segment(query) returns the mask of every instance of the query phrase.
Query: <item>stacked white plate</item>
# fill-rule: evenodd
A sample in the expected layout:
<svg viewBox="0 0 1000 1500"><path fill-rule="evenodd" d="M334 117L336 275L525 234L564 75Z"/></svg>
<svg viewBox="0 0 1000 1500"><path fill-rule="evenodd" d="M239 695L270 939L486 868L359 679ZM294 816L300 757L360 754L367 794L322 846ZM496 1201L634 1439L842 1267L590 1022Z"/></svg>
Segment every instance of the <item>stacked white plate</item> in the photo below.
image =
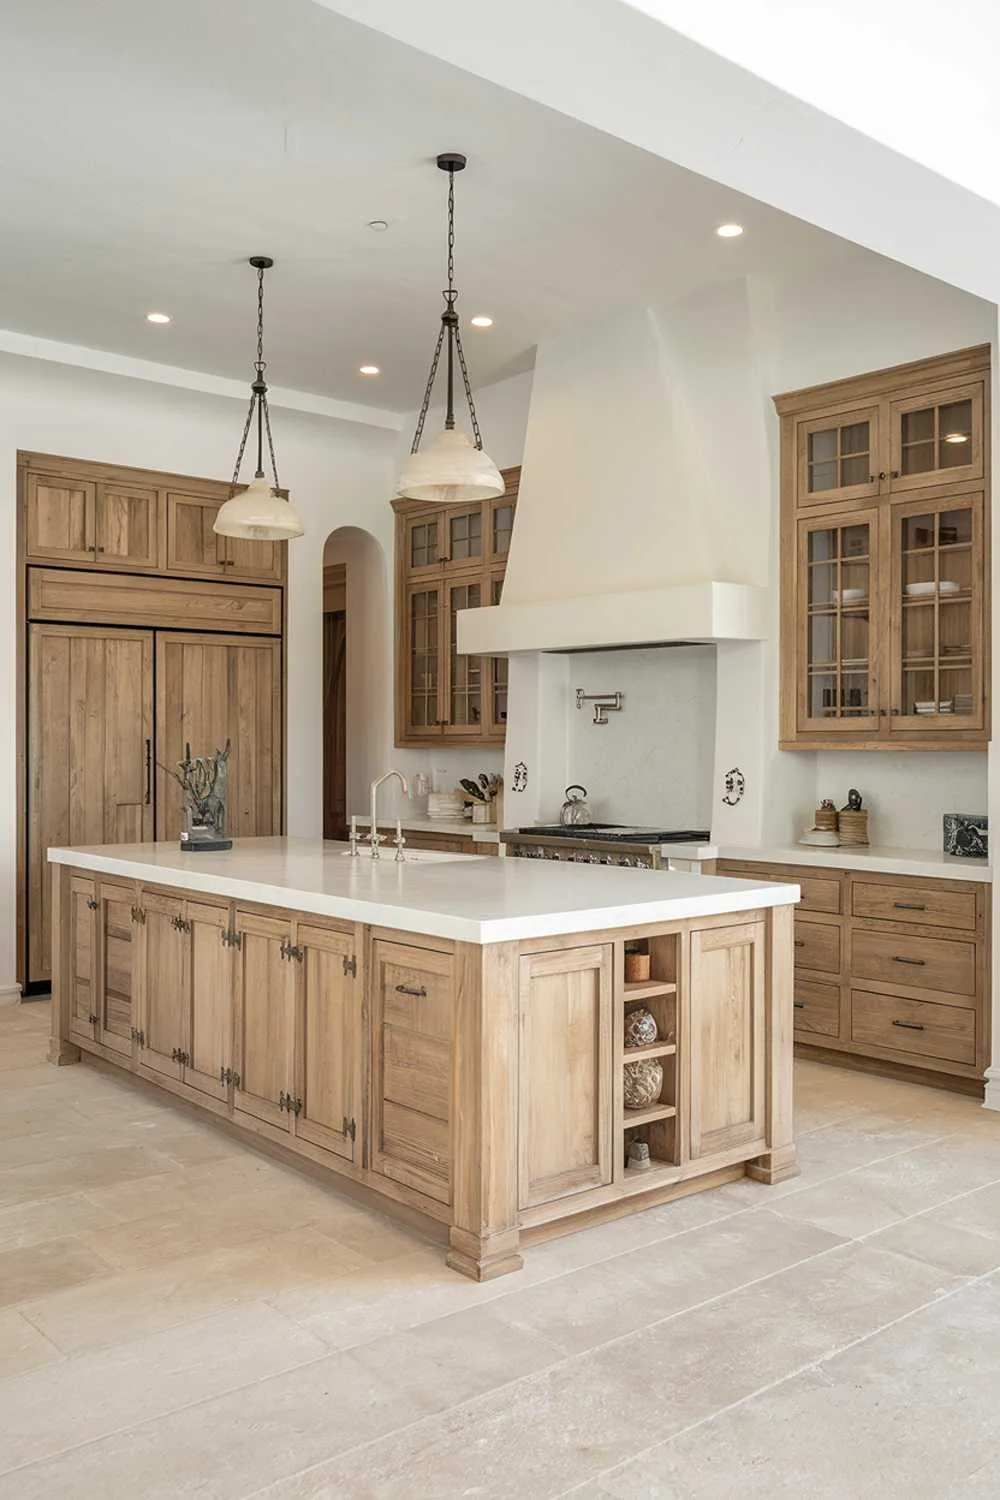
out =
<svg viewBox="0 0 1000 1500"><path fill-rule="evenodd" d="M938 593L942 595L954 594L961 591L961 585L955 581L941 580L937 585L933 581L925 582L917 582L906 584L905 593L911 597L920 597L933 596Z"/></svg>
<svg viewBox="0 0 1000 1500"><path fill-rule="evenodd" d="M461 798L455 791L444 793L429 792L427 806L427 815L430 820L439 821L460 821L463 816L463 802Z"/></svg>

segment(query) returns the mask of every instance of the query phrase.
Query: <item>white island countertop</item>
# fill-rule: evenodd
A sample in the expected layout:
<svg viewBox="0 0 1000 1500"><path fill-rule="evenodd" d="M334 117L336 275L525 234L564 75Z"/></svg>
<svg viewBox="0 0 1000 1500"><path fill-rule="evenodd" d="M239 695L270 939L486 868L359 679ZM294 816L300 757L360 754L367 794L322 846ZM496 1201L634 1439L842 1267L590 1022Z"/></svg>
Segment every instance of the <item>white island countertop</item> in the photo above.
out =
<svg viewBox="0 0 1000 1500"><path fill-rule="evenodd" d="M352 860L345 845L313 839L276 837L236 840L231 851L182 854L176 842L49 849L50 861L125 879L297 910L324 916L472 943L485 944L674 921L794 903L799 899L799 887L686 873L431 853L415 854L404 864L385 857L375 862L366 853Z"/></svg>

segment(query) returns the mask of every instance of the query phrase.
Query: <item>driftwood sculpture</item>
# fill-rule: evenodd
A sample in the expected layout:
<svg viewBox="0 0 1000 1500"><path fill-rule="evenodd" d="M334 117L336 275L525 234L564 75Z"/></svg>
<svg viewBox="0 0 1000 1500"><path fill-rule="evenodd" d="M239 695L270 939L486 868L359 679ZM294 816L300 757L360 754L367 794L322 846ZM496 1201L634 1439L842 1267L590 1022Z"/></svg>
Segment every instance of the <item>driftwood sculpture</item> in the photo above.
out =
<svg viewBox="0 0 1000 1500"><path fill-rule="evenodd" d="M164 768L182 789L185 823L180 835L181 847L183 851L229 849L233 842L226 836L228 763L231 752L231 741L227 740L224 750L216 750L212 756L192 757L189 743L185 745L185 754L176 769Z"/></svg>

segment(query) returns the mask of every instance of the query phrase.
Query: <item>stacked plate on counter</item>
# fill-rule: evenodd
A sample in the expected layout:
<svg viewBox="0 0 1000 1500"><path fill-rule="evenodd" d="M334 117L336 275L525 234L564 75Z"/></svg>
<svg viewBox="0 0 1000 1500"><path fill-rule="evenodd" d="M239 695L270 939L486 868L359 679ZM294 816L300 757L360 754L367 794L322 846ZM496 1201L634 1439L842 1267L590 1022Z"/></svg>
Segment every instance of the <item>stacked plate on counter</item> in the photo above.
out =
<svg viewBox="0 0 1000 1500"><path fill-rule="evenodd" d="M429 792L427 802L427 815L430 820L439 821L462 821L464 814L463 800L457 792L452 791L444 793Z"/></svg>

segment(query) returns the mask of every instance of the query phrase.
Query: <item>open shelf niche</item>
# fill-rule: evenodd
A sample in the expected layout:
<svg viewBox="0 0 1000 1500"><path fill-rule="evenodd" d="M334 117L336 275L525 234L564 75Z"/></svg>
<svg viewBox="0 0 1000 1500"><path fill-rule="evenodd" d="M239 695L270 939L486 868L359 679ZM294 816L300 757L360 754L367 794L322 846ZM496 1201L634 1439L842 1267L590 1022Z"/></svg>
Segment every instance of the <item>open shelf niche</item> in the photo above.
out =
<svg viewBox="0 0 1000 1500"><path fill-rule="evenodd" d="M629 1147L634 1139L645 1141L649 1146L651 1169L675 1167L679 1160L679 1145L676 1125L677 1087L677 1057L679 937L675 932L627 941L627 952L649 954L649 977L633 982L624 981L621 988L621 1021L617 1029L617 1065L623 1076L625 1065L652 1059L662 1068L663 1079L658 1097L639 1110L621 1106L621 1149L626 1181L639 1181L649 1177L651 1171L627 1166ZM650 1013L656 1023L657 1035L655 1041L637 1046L626 1046L628 1019L642 1008Z"/></svg>

